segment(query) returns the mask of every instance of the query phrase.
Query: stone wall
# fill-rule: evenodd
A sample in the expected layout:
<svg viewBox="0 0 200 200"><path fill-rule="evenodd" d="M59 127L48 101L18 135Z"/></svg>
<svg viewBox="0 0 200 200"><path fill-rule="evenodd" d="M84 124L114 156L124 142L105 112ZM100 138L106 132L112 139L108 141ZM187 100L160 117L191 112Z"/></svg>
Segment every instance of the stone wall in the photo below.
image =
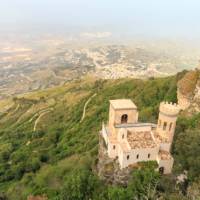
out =
<svg viewBox="0 0 200 200"><path fill-rule="evenodd" d="M123 168L128 166L133 163L136 163L146 161L154 161L158 158L157 157L159 150L159 146L157 146L153 148L145 148L135 149L131 149L130 152L124 153L123 154L121 149L121 153L119 155L119 161L121 165ZM128 157L129 159L126 158Z"/></svg>

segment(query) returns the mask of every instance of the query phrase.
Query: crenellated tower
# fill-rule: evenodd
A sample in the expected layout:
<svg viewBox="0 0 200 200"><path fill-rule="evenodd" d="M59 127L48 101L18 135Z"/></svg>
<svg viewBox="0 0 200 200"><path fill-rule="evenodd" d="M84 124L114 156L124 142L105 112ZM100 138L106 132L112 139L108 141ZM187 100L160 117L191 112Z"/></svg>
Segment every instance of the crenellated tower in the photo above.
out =
<svg viewBox="0 0 200 200"><path fill-rule="evenodd" d="M170 142L174 141L173 140L176 124L177 117L179 113L180 109L178 105L174 103L162 102L160 105L159 111L159 115L157 127L157 133L158 133L164 137L169 139Z"/></svg>

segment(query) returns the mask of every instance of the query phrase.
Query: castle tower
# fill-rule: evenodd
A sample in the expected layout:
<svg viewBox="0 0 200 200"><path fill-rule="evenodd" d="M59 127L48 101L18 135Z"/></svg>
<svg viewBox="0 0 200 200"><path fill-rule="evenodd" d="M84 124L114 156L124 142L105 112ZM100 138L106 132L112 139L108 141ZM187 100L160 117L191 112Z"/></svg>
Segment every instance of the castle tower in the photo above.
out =
<svg viewBox="0 0 200 200"><path fill-rule="evenodd" d="M111 132L115 134L115 125L131 124L139 122L138 121L138 113L136 105L129 99L119 99L115 100L110 100L109 118L109 128L111 131Z"/></svg>
<svg viewBox="0 0 200 200"><path fill-rule="evenodd" d="M176 104L166 102L162 102L160 105L159 112L160 110L159 115L157 128L157 132L164 137L168 138L171 143L173 140L176 124L177 117L179 113L180 109L178 105Z"/></svg>

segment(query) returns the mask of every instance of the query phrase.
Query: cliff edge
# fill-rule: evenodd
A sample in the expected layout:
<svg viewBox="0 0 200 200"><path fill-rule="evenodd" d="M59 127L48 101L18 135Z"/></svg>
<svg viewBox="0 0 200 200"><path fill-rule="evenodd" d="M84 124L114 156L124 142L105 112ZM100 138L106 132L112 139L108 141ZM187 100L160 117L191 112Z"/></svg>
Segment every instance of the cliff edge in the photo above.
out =
<svg viewBox="0 0 200 200"><path fill-rule="evenodd" d="M187 110L190 112L200 112L200 69L195 69L194 71L190 71L185 74L182 79L178 82L177 87L177 95L178 103L180 106L182 110Z"/></svg>

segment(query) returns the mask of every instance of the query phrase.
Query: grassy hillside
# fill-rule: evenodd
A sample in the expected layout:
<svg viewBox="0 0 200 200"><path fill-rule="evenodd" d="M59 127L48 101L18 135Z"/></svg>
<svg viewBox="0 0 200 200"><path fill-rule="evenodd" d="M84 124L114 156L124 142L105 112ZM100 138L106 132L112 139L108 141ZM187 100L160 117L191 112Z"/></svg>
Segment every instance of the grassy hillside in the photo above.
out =
<svg viewBox="0 0 200 200"><path fill-rule="evenodd" d="M108 116L109 100L117 98L131 98L136 104L140 112L139 120L144 121L156 122L159 103L164 100L176 102L176 89L177 77L167 77L169 78L146 80L148 81L130 79L112 80L104 81L88 78L84 80L80 80L61 86L46 90L34 92L16 97L8 101L10 106L0 114L0 191L10 199L21 200L26 199L29 194L46 194L51 199L68 199L63 197L59 196L63 191L63 187L66 182L73 180L72 174L84 170L90 170L95 164L97 158L98 148L98 132L101 128L102 121L106 122ZM178 125L179 132L185 133L194 120L188 121L185 125L184 116ZM180 171L184 169L184 163L179 162L180 147L174 146L174 153L177 157L178 167L174 167L176 171ZM80 122L82 116L84 105L91 96L97 93L88 104L86 108L86 114L84 120ZM0 102L1 108L5 107L5 103ZM193 124L192 130L196 128L198 124ZM178 133L177 141L180 140ZM198 144L196 147L199 150Z"/></svg>

